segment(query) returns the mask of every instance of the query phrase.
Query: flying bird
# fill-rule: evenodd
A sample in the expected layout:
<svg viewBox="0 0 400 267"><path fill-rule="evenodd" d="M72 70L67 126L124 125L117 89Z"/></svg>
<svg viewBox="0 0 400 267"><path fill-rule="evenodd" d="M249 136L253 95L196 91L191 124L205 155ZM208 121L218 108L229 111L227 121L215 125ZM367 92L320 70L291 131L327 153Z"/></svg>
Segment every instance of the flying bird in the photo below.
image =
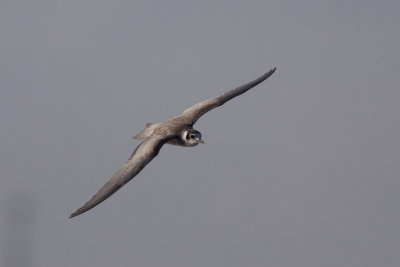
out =
<svg viewBox="0 0 400 267"><path fill-rule="evenodd" d="M275 72L276 67L260 77L252 81L220 95L214 98L209 99L194 105L184 111L179 115L165 122L153 124L148 122L145 127L140 133L133 137L135 139L145 139L134 151L128 160L104 185L89 201L68 217L72 218L85 212L96 206L113 194L138 174L153 158L157 156L161 148L165 143L187 147L192 147L204 142L201 133L192 127L200 117L207 112L217 107L222 105L233 98L242 94L265 80Z"/></svg>

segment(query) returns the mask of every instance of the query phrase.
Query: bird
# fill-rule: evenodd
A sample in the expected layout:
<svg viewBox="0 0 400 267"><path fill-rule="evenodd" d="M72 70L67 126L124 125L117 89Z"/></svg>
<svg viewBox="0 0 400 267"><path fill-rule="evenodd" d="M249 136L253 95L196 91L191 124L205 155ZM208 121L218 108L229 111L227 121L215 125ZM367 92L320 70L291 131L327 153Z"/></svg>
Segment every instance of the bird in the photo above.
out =
<svg viewBox="0 0 400 267"><path fill-rule="evenodd" d="M137 175L151 160L157 156L161 148L164 144L168 144L186 147L192 147L201 143L205 143L200 132L192 127L200 117L209 111L244 93L262 82L268 78L275 72L276 68L273 68L265 74L254 80L236 88L226 92L216 97L198 103L186 109L182 113L175 117L162 123L147 123L142 131L132 138L137 139L145 139L137 147L129 158L123 165L100 189L92 198L76 211L70 215L70 218L77 216L91 209L104 201Z"/></svg>

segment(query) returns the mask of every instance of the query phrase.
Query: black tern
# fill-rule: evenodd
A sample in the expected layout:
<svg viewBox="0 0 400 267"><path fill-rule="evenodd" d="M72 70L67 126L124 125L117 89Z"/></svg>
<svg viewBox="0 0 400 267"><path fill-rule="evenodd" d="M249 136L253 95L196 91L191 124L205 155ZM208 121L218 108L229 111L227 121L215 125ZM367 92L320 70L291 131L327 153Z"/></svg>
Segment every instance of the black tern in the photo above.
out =
<svg viewBox="0 0 400 267"><path fill-rule="evenodd" d="M134 151L128 160L105 184L90 200L75 212L71 214L69 218L79 215L93 208L109 197L137 175L153 158L157 156L161 148L165 143L187 147L192 147L204 142L201 138L201 133L192 127L200 117L207 112L217 107L222 105L233 98L242 94L265 80L275 72L276 67L260 77L252 81L220 95L214 98L206 100L188 108L179 115L163 123L155 123L157 124L148 123L142 131L133 138L136 139L145 139Z"/></svg>

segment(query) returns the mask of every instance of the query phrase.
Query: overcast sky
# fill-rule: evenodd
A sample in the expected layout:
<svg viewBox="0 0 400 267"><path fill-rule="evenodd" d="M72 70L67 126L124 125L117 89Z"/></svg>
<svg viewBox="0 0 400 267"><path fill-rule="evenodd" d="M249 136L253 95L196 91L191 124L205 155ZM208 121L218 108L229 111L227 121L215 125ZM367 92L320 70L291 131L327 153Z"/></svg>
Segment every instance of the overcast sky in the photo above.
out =
<svg viewBox="0 0 400 267"><path fill-rule="evenodd" d="M2 0L0 7L0 266L63 266L144 266L188 266L203 267L280 266L284 267L399 266L400 262L400 88L400 4L399 0L299 1L290 0L228 1L150 1L58 0L16 1ZM140 141L131 139L149 122L162 122L178 114L187 107L257 78L274 66L278 69L270 78L250 91L202 117L194 127L203 133L206 144L189 149L165 145L159 155L135 178L114 195L89 212L72 219L67 217L88 200L126 160Z"/></svg>

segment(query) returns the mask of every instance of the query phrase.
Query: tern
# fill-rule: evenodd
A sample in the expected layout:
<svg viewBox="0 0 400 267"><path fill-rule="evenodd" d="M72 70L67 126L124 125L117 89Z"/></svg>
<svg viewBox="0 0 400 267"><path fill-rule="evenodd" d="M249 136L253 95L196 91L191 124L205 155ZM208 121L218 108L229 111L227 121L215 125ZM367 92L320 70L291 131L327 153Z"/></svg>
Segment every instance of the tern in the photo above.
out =
<svg viewBox="0 0 400 267"><path fill-rule="evenodd" d="M109 197L137 175L153 158L157 156L161 148L165 143L169 144L187 147L192 147L204 142L201 133L192 127L200 117L209 111L244 93L264 81L275 72L276 68L273 68L262 76L250 82L215 97L196 104L185 110L179 115L165 122L153 124L148 122L145 127L140 133L133 137L135 139L145 139L134 151L127 161L104 185L90 200L75 212L71 214L69 218L79 215L91 209L99 204Z"/></svg>

